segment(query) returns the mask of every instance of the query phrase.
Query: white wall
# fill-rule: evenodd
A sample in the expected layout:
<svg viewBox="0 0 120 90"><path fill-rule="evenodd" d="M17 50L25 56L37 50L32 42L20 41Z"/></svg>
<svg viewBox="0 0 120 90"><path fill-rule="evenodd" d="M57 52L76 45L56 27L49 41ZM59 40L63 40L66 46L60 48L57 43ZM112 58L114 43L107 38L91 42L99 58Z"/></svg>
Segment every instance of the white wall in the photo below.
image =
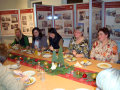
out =
<svg viewBox="0 0 120 90"><path fill-rule="evenodd" d="M3 10L8 9L6 10L11 9L22 9L27 8L27 0L0 0L0 10Z"/></svg>

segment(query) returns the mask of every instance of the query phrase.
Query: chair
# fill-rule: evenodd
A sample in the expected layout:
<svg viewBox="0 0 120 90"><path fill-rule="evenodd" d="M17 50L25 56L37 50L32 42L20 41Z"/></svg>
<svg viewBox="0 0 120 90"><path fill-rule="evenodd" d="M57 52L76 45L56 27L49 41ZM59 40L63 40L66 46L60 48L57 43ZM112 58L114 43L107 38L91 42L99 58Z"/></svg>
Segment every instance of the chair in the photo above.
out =
<svg viewBox="0 0 120 90"><path fill-rule="evenodd" d="M118 55L118 59L117 63L120 64L120 51Z"/></svg>

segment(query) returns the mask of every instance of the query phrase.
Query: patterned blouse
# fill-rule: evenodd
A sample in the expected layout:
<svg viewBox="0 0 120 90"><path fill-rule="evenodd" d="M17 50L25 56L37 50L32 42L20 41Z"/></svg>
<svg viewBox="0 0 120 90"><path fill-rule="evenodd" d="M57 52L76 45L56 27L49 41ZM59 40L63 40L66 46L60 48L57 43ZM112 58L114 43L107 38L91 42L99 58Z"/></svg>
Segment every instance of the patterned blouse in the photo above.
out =
<svg viewBox="0 0 120 90"><path fill-rule="evenodd" d="M81 43L77 44L76 43L76 39L77 38L73 37L70 42L69 47L69 48L70 51L74 50L79 54L84 54L84 55L87 59L89 55L88 54L89 50L88 52L88 41L87 40L83 40Z"/></svg>
<svg viewBox="0 0 120 90"><path fill-rule="evenodd" d="M112 60L116 61L114 62L118 61L118 56L117 47L117 43L116 45L115 41L111 40L108 40L108 43L103 47L102 48L102 43L99 41L95 41L92 48L90 56L92 59L96 59L97 60L110 62Z"/></svg>

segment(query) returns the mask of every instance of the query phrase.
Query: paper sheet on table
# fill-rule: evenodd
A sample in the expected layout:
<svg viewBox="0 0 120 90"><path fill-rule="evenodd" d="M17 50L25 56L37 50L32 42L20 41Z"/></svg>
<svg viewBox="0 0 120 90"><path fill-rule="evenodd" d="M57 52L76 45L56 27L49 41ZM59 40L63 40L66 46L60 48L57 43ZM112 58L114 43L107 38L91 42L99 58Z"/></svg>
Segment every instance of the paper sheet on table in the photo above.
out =
<svg viewBox="0 0 120 90"><path fill-rule="evenodd" d="M77 63L73 65L76 67L82 67L82 65L78 62L75 62Z"/></svg>

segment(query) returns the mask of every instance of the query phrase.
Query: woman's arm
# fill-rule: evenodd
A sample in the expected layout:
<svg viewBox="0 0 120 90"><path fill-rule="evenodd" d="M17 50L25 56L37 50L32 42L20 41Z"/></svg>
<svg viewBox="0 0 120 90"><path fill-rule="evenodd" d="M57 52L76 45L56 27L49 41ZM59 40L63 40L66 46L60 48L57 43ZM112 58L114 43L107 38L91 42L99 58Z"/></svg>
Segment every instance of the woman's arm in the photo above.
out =
<svg viewBox="0 0 120 90"><path fill-rule="evenodd" d="M26 48L29 47L29 41L27 36L24 37L25 45Z"/></svg>
<svg viewBox="0 0 120 90"><path fill-rule="evenodd" d="M95 53L96 43L98 42L94 42L92 48L92 50L90 52L90 57L91 59L95 59Z"/></svg>
<svg viewBox="0 0 120 90"><path fill-rule="evenodd" d="M117 63L118 59L118 50L117 52L118 49L117 44L113 44L115 45L112 47L112 52L113 52L111 56L112 56L112 58L110 62L113 63Z"/></svg>

